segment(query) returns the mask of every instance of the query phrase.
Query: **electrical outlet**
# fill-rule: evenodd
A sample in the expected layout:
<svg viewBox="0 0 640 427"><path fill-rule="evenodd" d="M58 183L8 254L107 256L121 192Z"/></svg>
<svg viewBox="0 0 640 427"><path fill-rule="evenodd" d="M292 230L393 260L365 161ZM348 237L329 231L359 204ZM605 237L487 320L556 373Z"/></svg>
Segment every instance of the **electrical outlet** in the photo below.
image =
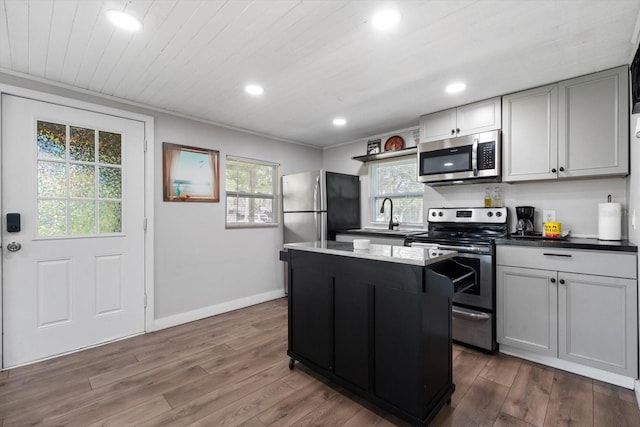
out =
<svg viewBox="0 0 640 427"><path fill-rule="evenodd" d="M556 220L556 211L554 210L543 210L543 223L550 222L555 222Z"/></svg>

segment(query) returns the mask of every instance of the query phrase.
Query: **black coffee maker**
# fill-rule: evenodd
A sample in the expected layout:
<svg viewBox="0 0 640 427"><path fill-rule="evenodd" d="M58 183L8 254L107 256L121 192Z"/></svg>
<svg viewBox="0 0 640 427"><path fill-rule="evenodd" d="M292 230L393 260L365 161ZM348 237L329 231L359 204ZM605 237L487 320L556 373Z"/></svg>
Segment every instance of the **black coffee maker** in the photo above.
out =
<svg viewBox="0 0 640 427"><path fill-rule="evenodd" d="M531 206L515 206L517 218L516 231L516 235L533 235L534 233L533 218L534 220L534 212L535 208Z"/></svg>

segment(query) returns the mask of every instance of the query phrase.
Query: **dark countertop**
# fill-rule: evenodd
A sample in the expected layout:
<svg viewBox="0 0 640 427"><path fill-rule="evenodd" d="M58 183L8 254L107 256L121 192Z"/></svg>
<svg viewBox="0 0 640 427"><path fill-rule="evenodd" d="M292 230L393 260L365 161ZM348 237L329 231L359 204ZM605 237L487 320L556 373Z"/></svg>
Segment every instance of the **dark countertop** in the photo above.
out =
<svg viewBox="0 0 640 427"><path fill-rule="evenodd" d="M560 248L614 251L638 253L638 246L628 240L614 241L604 241L594 238L568 237L564 239L518 238L510 238L496 239L496 245L507 245L552 248ZM366 236L380 236L404 238L408 235L414 233L426 232L428 230L421 230L417 229L411 230L364 229L354 229L341 232L338 234L350 234Z"/></svg>
<svg viewBox="0 0 640 427"><path fill-rule="evenodd" d="M545 239L539 238L535 239L523 238L512 238L496 239L496 245L505 245L526 246L550 248L588 249L589 250L603 250L638 253L638 246L628 240L614 241L604 241L593 238L568 237L565 239Z"/></svg>

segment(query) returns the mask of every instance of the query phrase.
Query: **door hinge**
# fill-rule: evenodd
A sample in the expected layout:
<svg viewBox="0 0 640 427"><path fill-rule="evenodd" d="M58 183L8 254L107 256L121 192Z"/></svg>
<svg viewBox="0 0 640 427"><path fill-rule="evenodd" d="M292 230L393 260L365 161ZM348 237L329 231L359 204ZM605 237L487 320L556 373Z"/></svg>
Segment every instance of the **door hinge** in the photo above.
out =
<svg viewBox="0 0 640 427"><path fill-rule="evenodd" d="M147 308L147 295L145 292L144 297L144 308Z"/></svg>
<svg viewBox="0 0 640 427"><path fill-rule="evenodd" d="M144 231L147 231L147 219L145 216L143 223L143 227Z"/></svg>

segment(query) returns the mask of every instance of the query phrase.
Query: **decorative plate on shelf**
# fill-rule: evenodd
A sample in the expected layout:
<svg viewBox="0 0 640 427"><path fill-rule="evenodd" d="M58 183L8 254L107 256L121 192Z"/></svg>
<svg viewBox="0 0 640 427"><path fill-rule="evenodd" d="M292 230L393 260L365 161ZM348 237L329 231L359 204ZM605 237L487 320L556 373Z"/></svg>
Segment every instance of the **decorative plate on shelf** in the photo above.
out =
<svg viewBox="0 0 640 427"><path fill-rule="evenodd" d="M387 140L384 145L384 150L386 151L390 151L399 150L403 148L404 148L404 140L401 136L395 135L393 136L392 136L388 139Z"/></svg>

